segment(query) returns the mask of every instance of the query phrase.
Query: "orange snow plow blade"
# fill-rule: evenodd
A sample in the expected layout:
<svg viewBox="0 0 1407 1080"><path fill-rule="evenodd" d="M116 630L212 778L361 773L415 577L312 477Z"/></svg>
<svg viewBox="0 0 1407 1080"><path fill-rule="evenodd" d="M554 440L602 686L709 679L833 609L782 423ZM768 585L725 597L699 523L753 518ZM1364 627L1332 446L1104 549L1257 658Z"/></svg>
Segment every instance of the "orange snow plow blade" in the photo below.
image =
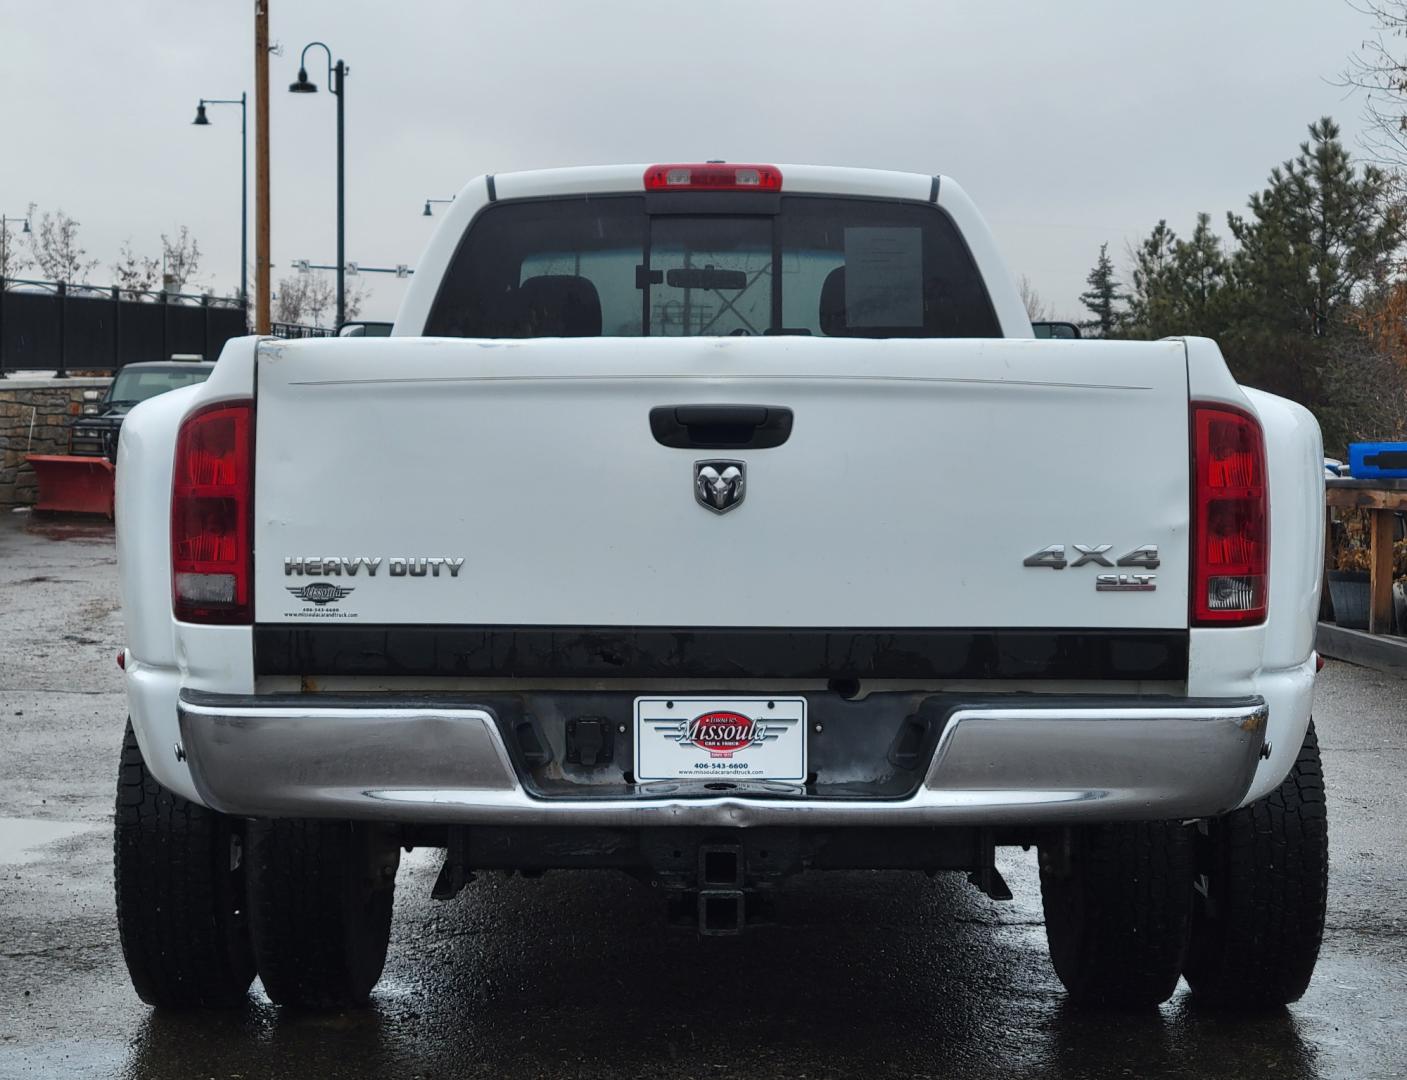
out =
<svg viewBox="0 0 1407 1080"><path fill-rule="evenodd" d="M36 472L39 488L39 498L35 510L101 514L113 518L115 467L106 458L81 456L32 454L25 456Z"/></svg>

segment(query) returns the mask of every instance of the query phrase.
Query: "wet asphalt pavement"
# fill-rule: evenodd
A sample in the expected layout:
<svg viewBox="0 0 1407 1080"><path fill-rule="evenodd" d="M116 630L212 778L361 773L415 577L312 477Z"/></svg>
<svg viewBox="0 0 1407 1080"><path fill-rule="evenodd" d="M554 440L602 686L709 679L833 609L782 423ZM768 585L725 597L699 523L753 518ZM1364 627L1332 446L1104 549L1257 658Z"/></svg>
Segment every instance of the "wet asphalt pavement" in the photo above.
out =
<svg viewBox="0 0 1407 1080"><path fill-rule="evenodd" d="M1328 929L1318 973L1304 1001L1271 1016L1230 1017L1199 1011L1182 993L1159 1012L1093 1016L1067 1007L1047 958L1033 855L1007 851L1000 864L1017 897L1006 905L988 901L957 875L846 873L801 876L781 892L777 923L736 939L703 939L664 926L659 899L626 878L603 873L557 873L536 881L487 875L449 905L431 901L435 853L417 851L402 861L392 945L383 980L368 1009L326 1016L284 1016L256 988L245 1010L222 1014L156 1015L135 997L126 979L111 909L111 808L125 709L115 654L122 639L110 529L54 524L7 512L0 519L0 1077L377 1077L849 1077L1407 1077L1407 681L1332 662L1321 676L1316 713L1329 787L1333 861Z"/></svg>

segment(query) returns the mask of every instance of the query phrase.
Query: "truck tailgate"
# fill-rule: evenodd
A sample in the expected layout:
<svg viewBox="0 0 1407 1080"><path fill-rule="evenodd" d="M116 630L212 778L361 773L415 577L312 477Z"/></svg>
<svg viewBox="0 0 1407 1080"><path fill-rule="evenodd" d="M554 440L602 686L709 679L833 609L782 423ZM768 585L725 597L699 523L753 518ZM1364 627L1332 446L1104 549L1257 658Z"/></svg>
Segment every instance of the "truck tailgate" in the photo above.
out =
<svg viewBox="0 0 1407 1080"><path fill-rule="evenodd" d="M398 338L263 344L258 365L255 506L256 620L264 624L354 619L373 624L761 627L1021 627L1176 628L1187 627L1188 417L1185 351L1181 343L772 338L463 340ZM735 450L666 447L651 433L651 408L694 404L782 406L795 415L791 436L775 448ZM695 499L695 463L716 458L745 461L745 498L728 513L711 513ZM1159 550L1151 591L1098 591L1096 578L1127 571L1102 565L1147 544ZM1070 554L1065 569L1023 565L1028 556L1059 544ZM1078 566L1074 544L1104 551Z"/></svg>

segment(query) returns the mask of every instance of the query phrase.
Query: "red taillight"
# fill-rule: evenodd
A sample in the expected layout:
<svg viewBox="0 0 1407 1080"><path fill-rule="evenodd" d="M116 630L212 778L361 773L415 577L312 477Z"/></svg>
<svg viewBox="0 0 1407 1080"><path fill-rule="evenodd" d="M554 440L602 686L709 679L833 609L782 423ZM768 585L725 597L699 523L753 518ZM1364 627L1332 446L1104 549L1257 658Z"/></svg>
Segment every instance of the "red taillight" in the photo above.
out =
<svg viewBox="0 0 1407 1080"><path fill-rule="evenodd" d="M764 165L715 163L698 163L694 164L662 164L650 166L644 174L644 186L647 191L677 190L732 191L780 191L782 186L782 174L775 166Z"/></svg>
<svg viewBox="0 0 1407 1080"><path fill-rule="evenodd" d="M254 410L252 401L222 402L197 411L185 420L178 433L174 464L171 526L173 612L179 621L216 624L248 624L252 622L252 545L251 532Z"/></svg>
<svg viewBox="0 0 1407 1080"><path fill-rule="evenodd" d="M1257 419L1229 406L1194 403L1192 416L1193 468L1191 613L1193 625L1246 625L1262 622L1266 616L1269 556L1268 494L1263 435Z"/></svg>

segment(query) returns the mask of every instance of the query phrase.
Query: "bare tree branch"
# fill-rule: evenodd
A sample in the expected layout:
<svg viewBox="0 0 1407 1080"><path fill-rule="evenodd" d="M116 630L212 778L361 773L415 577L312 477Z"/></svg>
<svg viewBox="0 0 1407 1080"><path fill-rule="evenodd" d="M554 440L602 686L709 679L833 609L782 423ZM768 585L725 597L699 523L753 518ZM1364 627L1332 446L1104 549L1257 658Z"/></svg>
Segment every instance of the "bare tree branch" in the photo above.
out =
<svg viewBox="0 0 1407 1080"><path fill-rule="evenodd" d="M311 273L301 273L280 279L273 296L273 320L282 323L323 326L323 316L334 307L335 300L335 290L331 282L323 275Z"/></svg>
<svg viewBox="0 0 1407 1080"><path fill-rule="evenodd" d="M1369 157L1378 164L1401 166L1407 162L1407 61L1402 55L1406 51L1400 39L1407 38L1407 0L1347 0L1349 6L1372 20L1372 29L1339 77L1337 85L1361 92L1364 102L1362 114L1366 130L1360 140Z"/></svg>
<svg viewBox="0 0 1407 1080"><path fill-rule="evenodd" d="M180 292L199 270L201 254L197 241L190 233L187 226L182 225L174 240L163 232L161 236L162 250L163 284L173 292Z"/></svg>
<svg viewBox="0 0 1407 1080"><path fill-rule="evenodd" d="M131 298L137 298L139 294L156 290L160 280L160 264L158 260L134 254L130 239L124 241L120 249L118 261L110 265L117 286Z"/></svg>
<svg viewBox="0 0 1407 1080"><path fill-rule="evenodd" d="M30 255L41 276L51 281L83 283L87 281L89 272L99 264L99 260L86 258L87 251L78 243L78 228L80 223L60 210L53 212L45 211L36 226L31 213Z"/></svg>
<svg viewBox="0 0 1407 1080"><path fill-rule="evenodd" d="M1019 291L1021 299L1030 320L1034 322L1048 321L1051 317L1051 310L1027 276L1023 274L1019 281Z"/></svg>

